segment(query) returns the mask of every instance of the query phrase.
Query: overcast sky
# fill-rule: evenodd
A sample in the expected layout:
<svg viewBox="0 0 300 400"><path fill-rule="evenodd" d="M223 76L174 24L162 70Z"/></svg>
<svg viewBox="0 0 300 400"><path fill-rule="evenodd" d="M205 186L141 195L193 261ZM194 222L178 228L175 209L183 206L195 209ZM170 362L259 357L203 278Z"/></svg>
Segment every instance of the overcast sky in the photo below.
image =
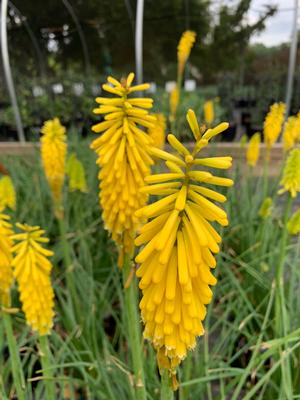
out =
<svg viewBox="0 0 300 400"><path fill-rule="evenodd" d="M273 4L278 6L278 11L275 16L269 18L266 24L266 29L261 34L256 36L252 38L251 43L262 43L269 46L277 45L281 43L290 41L292 29L293 13L294 4L294 0L252 0L251 6L251 10L249 14L249 18L251 21L255 21L259 15L259 11L262 11L264 8L264 4ZM300 30L300 19L298 19L298 25Z"/></svg>

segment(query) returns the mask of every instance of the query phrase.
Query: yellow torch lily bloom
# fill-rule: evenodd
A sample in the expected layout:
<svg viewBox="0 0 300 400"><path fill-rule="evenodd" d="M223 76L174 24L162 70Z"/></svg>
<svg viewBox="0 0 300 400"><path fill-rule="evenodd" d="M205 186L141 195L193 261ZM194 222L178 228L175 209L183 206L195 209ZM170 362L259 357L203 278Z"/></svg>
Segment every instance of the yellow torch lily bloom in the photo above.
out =
<svg viewBox="0 0 300 400"><path fill-rule="evenodd" d="M151 114L156 117L156 121L155 124L153 128L149 128L148 133L150 137L153 141L153 146L163 149L163 148L165 144L166 121L166 120L163 114Z"/></svg>
<svg viewBox="0 0 300 400"><path fill-rule="evenodd" d="M3 208L4 209L7 207L12 208L10 209L15 210L16 206L16 195L13 183L11 179L8 175L4 176L0 179L0 212Z"/></svg>
<svg viewBox="0 0 300 400"><path fill-rule="evenodd" d="M82 192L85 193L87 192L87 188L85 172L83 165L78 159L75 153L72 153L68 159L67 164L66 171L69 178L69 190L71 191L75 191L77 190Z"/></svg>
<svg viewBox="0 0 300 400"><path fill-rule="evenodd" d="M191 50L195 42L196 38L196 34L194 31L186 30L182 35L177 48L178 66L178 75L182 76L186 63L190 55Z"/></svg>
<svg viewBox="0 0 300 400"><path fill-rule="evenodd" d="M15 225L23 232L18 234L13 235L11 238L17 242L12 249L15 254L12 263L14 271L14 276L19 284L20 299L22 303L22 308L25 314L26 320L33 330L42 335L48 334L53 325L54 309L54 293L51 284L50 274L52 269L52 265L48 258L54 254L42 246L50 240L43 236L44 231L37 226L30 226L18 223Z"/></svg>
<svg viewBox="0 0 300 400"><path fill-rule="evenodd" d="M66 139L66 129L60 122L59 118L53 118L55 119L46 121L41 129L42 136L41 139L41 153L42 161L45 173L47 179L54 199L56 203L61 203L62 190L65 174L65 164L67 148Z"/></svg>
<svg viewBox="0 0 300 400"><path fill-rule="evenodd" d="M287 120L284 127L283 136L283 146L285 151L288 151L293 148L297 139L297 118L293 116L290 116Z"/></svg>
<svg viewBox="0 0 300 400"><path fill-rule="evenodd" d="M266 117L264 123L264 140L268 149L270 150L279 137L284 119L285 109L285 104L281 102L277 103L274 103L270 108L269 112Z"/></svg>
<svg viewBox="0 0 300 400"><path fill-rule="evenodd" d="M248 165L252 167L255 167L259 158L260 150L260 141L261 143L260 133L258 132L254 134L249 141L249 142L246 155Z"/></svg>
<svg viewBox="0 0 300 400"><path fill-rule="evenodd" d="M205 123L209 126L213 123L214 119L214 104L212 100L208 100L207 102L206 100L203 107L204 111L204 117Z"/></svg>
<svg viewBox="0 0 300 400"><path fill-rule="evenodd" d="M258 213L261 218L268 218L272 213L273 205L273 201L271 197L266 197L268 198L265 198L260 208L259 213Z"/></svg>
<svg viewBox="0 0 300 400"><path fill-rule="evenodd" d="M228 169L232 163L232 157L222 157L200 158L199 153L208 143L210 139L228 128L228 123L222 123L212 129L208 129L202 136L194 111L188 110L187 119L196 141L194 148L191 152L172 134L168 135L168 141L177 154L172 154L155 148L151 150L152 155L164 159L169 172L145 176L146 185L140 189L141 193L160 196L159 200L138 210L137 215L148 220L141 228L135 242L136 246L143 246L135 260L140 264L137 270L137 275L140 279L139 286L143 294L140 306L143 321L145 325L144 337L150 339L158 352L158 358L162 366L168 365L172 372L185 357L188 350L196 346L196 337L205 333L202 323L206 313L206 304L210 303L212 296L210 286L215 285L217 280L209 270L217 265L213 254L219 253L220 236L210 223L215 222L227 227L228 221L226 212L213 202L226 202L226 197L214 190L209 186L232 186L233 180L214 175L206 170L198 170L202 167L221 169Z"/></svg>
<svg viewBox="0 0 300 400"><path fill-rule="evenodd" d="M148 89L148 84L132 86L134 74L130 73L127 78L120 82L112 77L107 78L108 83L103 85L104 90L114 95L114 98L97 97L96 101L100 106L93 111L98 115L104 115L104 121L92 126L94 133L104 133L92 142L91 147L98 155L97 163L100 167L99 178L100 182L99 186L100 190L99 196L105 228L111 232L113 240L119 245L119 265L123 265L123 257L125 253L131 255L133 251L135 232L140 223L140 219L135 216L135 212L147 203L148 195L139 191L140 187L144 185L144 177L149 174L153 161L149 155L149 151L152 140L142 128L153 128L156 122L156 117L149 115L148 109L152 107L153 100L149 98L131 97L135 92Z"/></svg>
<svg viewBox="0 0 300 400"><path fill-rule="evenodd" d="M293 149L290 153L288 157L283 171L283 175L282 179L280 183L283 187L277 192L280 194L289 191L292 197L295 198L300 190L300 149Z"/></svg>
<svg viewBox="0 0 300 400"><path fill-rule="evenodd" d="M11 248L12 250L13 244L12 237L13 233L12 226L10 223L10 217L0 212L0 304L6 307L10 307L10 289L13 282L12 259Z"/></svg>
<svg viewBox="0 0 300 400"><path fill-rule="evenodd" d="M180 92L177 85L176 85L171 92L170 95L169 103L170 107L170 117L169 115L170 122L171 122L175 121L176 117L176 114L179 102Z"/></svg>
<svg viewBox="0 0 300 400"><path fill-rule="evenodd" d="M247 144L248 140L248 136L245 134L243 134L240 140L240 144L241 148L244 148Z"/></svg>
<svg viewBox="0 0 300 400"><path fill-rule="evenodd" d="M299 111L296 116L295 128L294 133L295 137L295 141L298 142L300 141L300 111Z"/></svg>
<svg viewBox="0 0 300 400"><path fill-rule="evenodd" d="M292 215L287 224L287 228L290 234L292 235L296 235L300 233L300 209L299 209Z"/></svg>

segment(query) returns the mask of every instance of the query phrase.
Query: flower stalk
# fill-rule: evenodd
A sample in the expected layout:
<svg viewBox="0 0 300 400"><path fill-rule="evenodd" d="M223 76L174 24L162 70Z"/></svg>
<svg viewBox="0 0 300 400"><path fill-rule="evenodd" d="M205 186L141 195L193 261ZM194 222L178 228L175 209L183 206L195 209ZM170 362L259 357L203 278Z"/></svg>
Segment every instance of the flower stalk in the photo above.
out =
<svg viewBox="0 0 300 400"><path fill-rule="evenodd" d="M134 383L137 400L146 400L145 378L144 376L142 342L140 324L137 301L138 301L138 295L137 284L135 274L132 274L133 265L129 255L125 253L122 271L123 275L124 295L126 313L126 317L129 337L128 336L132 360L134 376Z"/></svg>
<svg viewBox="0 0 300 400"><path fill-rule="evenodd" d="M172 386L172 380L170 374L170 373L167 369L163 369L160 371L161 377L161 389L160 400L173 400L174 398L174 394Z"/></svg>
<svg viewBox="0 0 300 400"><path fill-rule="evenodd" d="M48 337L47 335L43 335L39 337L39 352L42 365L44 382L46 391L47 399L54 399L56 398L55 391L55 386L54 382L53 371L51 367L51 352L49 346Z"/></svg>

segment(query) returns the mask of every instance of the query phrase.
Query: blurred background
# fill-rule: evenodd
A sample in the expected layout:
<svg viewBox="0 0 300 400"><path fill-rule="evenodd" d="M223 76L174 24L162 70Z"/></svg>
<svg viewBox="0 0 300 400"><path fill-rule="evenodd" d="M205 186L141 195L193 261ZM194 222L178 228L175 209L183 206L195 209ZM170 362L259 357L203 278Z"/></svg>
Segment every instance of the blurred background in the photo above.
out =
<svg viewBox="0 0 300 400"><path fill-rule="evenodd" d="M181 123L188 105L199 111L200 118L204 101L212 99L215 103L216 122L222 119L230 120L231 130L226 136L227 141L238 140L244 132L249 136L254 132L262 129L262 123L269 106L276 101L285 101L291 39L296 2L292 0L145 0L143 22L143 80L152 84L149 95L155 98L155 109L169 116L169 93L176 78L177 58L177 45L183 31L190 29L197 33L197 39L191 54L185 76L185 84L178 116L178 131L182 132ZM44 120L57 116L68 126L73 125L82 136L89 134L95 97L101 93L101 85L109 73L119 77L135 70L135 40L136 0L46 0L39 2L28 0L8 0L7 39L10 62L17 100L26 137L30 140L37 140L40 127ZM0 72L0 140L8 141L17 139L16 125L1 63ZM295 114L300 109L300 54L298 46L290 113Z"/></svg>

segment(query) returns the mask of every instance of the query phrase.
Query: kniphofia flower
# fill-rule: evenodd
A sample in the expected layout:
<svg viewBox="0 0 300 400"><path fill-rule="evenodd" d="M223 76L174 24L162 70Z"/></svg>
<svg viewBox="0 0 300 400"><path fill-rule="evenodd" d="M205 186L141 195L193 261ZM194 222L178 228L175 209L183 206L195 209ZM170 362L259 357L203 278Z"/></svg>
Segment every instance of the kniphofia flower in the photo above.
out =
<svg viewBox="0 0 300 400"><path fill-rule="evenodd" d="M186 63L188 59L192 48L196 39L196 34L194 31L186 30L182 35L177 48L178 66L178 76L182 76L185 66Z"/></svg>
<svg viewBox="0 0 300 400"><path fill-rule="evenodd" d="M288 151L293 148L297 139L297 118L294 116L290 116L287 120L284 127L283 136L283 146L285 151Z"/></svg>
<svg viewBox="0 0 300 400"><path fill-rule="evenodd" d="M207 102L206 100L203 107L204 111L204 117L205 123L209 126L213 123L214 119L214 104L212 100L208 100Z"/></svg>
<svg viewBox="0 0 300 400"><path fill-rule="evenodd" d="M295 131L294 130L295 135L295 139L297 143L298 142L300 141L300 112L299 110L296 116Z"/></svg>
<svg viewBox="0 0 300 400"><path fill-rule="evenodd" d="M152 98L131 97L135 92L148 89L148 84L132 86L134 74L130 73L127 78L120 82L112 77L107 77L108 83L103 85L104 90L114 95L114 98L107 98L99 97L95 99L100 106L94 110L94 114L105 115L104 121L92 126L94 133L104 133L92 142L91 147L98 155L97 163L100 167L99 178L100 182L99 186L100 190L99 196L105 228L111 232L113 240L120 246L119 263L121 267L124 254L129 254L133 253L135 232L140 223L140 219L135 216L135 212L146 204L148 195L139 191L140 187L144 185L144 177L149 174L153 162L149 154L149 150L152 140L142 128L153 128L157 118L149 115L148 109L152 107Z"/></svg>
<svg viewBox="0 0 300 400"><path fill-rule="evenodd" d="M12 263L14 271L14 276L18 283L18 289L20 293L20 298L27 322L33 330L42 335L48 334L53 324L54 310L54 293L52 287L50 274L52 269L52 265L48 258L53 255L53 252L44 248L43 245L50 240L43 236L45 231L36 226L30 226L18 223L16 225L22 232L12 236L12 239L17 242L12 249L15 254Z"/></svg>
<svg viewBox="0 0 300 400"><path fill-rule="evenodd" d="M260 217L264 218L264 219L269 217L271 215L273 207L273 201L271 197L266 197L263 202L260 208L259 213L258 213Z"/></svg>
<svg viewBox="0 0 300 400"><path fill-rule="evenodd" d="M216 222L223 226L228 226L227 213L213 202L224 202L226 197L214 190L213 186L232 186L233 180L214 175L206 170L199 170L199 167L226 169L230 167L232 162L231 157L222 157L200 158L199 153L208 143L211 138L227 129L228 123L222 123L212 129L208 129L202 136L193 110L188 110L187 119L192 130L196 141L194 148L191 152L172 135L168 135L168 141L175 151L176 155L155 148L151 150L153 156L164 159L169 172L165 173L150 175L145 178L146 185L141 189L142 193L161 196L159 200L140 209L136 214L149 220L139 231L139 235L134 242L138 246L144 246L136 257L136 262L140 264L136 275L141 278L139 285L143 294L140 306L143 321L145 325L144 337L151 340L158 353L159 362L164 365L168 365L171 371L185 358L188 350L196 346L196 337L205 333L202 323L206 313L206 306L212 299L211 285L215 285L217 280L209 270L217 265L214 255L219 252L220 236L212 224Z"/></svg>
<svg viewBox="0 0 300 400"><path fill-rule="evenodd" d="M65 165L67 148L66 139L66 129L60 122L59 118L53 118L55 119L46 121L41 129L42 136L41 139L41 154L44 171L50 187L55 202L59 204L61 202L62 190L65 174Z"/></svg>
<svg viewBox="0 0 300 400"><path fill-rule="evenodd" d="M153 127L148 129L148 133L153 142L153 146L163 149L163 148L165 144L166 120L163 114L151 114L156 117L156 121Z"/></svg>
<svg viewBox="0 0 300 400"><path fill-rule="evenodd" d="M282 179L280 183L283 187L277 192L281 194L288 191L294 199L296 197L298 192L300 192L300 149L293 149L289 154L283 171L283 175Z"/></svg>
<svg viewBox="0 0 300 400"><path fill-rule="evenodd" d="M10 289L13 282L12 261L12 256L11 252L13 245L12 237L13 233L12 226L10 223L10 217L0 211L0 304L6 307L10 307Z"/></svg>
<svg viewBox="0 0 300 400"><path fill-rule="evenodd" d="M249 141L249 142L246 155L248 165L252 167L255 167L259 158L260 150L260 141L261 143L260 133L258 132L254 134Z"/></svg>
<svg viewBox="0 0 300 400"><path fill-rule="evenodd" d="M87 188L85 172L83 165L77 157L75 153L72 153L68 159L67 164L66 171L69 178L69 190L71 191L75 191L77 190L82 192L85 193L87 192Z"/></svg>
<svg viewBox="0 0 300 400"><path fill-rule="evenodd" d="M281 102L277 103L274 103L271 107L265 119L264 124L264 140L268 149L270 150L279 137L284 119L285 109L285 104Z"/></svg>
<svg viewBox="0 0 300 400"><path fill-rule="evenodd" d="M171 122L175 121L176 117L176 114L179 102L180 93L178 88L177 85L176 85L170 93L170 97L169 101L170 105L170 116L169 118Z"/></svg>
<svg viewBox="0 0 300 400"><path fill-rule="evenodd" d="M300 232L300 209L299 209L292 215L287 224L287 228L290 234L293 235L298 235Z"/></svg>
<svg viewBox="0 0 300 400"><path fill-rule="evenodd" d="M8 207L13 210L15 210L16 206L16 195L14 186L10 176L6 175L0 179L0 210L5 208Z"/></svg>
<svg viewBox="0 0 300 400"><path fill-rule="evenodd" d="M240 144L241 148L244 148L246 145L248 141L248 136L245 134L243 134L240 140Z"/></svg>

